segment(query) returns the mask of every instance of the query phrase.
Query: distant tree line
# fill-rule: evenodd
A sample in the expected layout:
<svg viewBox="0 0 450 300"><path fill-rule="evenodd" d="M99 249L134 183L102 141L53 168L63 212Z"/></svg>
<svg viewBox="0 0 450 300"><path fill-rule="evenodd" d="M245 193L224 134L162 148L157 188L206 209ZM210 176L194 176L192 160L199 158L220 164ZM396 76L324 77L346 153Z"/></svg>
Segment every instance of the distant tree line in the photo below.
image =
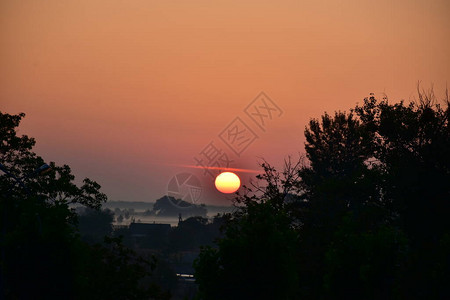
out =
<svg viewBox="0 0 450 300"><path fill-rule="evenodd" d="M147 210L145 214L149 216L173 217L177 217L181 214L186 217L193 217L195 216L206 217L207 213L207 209L205 204L198 205L179 199L177 199L171 196L163 196L157 200L153 206L152 210Z"/></svg>
<svg viewBox="0 0 450 300"><path fill-rule="evenodd" d="M134 209L132 208L127 209L125 208L121 210L120 208L115 208L114 211L115 219L117 223L121 223L125 220L130 220L128 219L132 218L135 213Z"/></svg>
<svg viewBox="0 0 450 300"><path fill-rule="evenodd" d="M283 170L279 171L266 162L262 163L263 173L256 177L260 180L245 188L245 192L238 194L236 200L240 209L229 218L224 228L224 236L213 246L204 247L195 263L196 277L200 291L199 299L448 299L450 271L450 159L449 101L448 94L442 107L431 92L419 91L419 99L409 104L401 102L392 104L386 99L379 101L372 95L349 112L337 112L333 115L325 114L319 119L312 119L305 130L306 159L297 162L287 159Z"/></svg>

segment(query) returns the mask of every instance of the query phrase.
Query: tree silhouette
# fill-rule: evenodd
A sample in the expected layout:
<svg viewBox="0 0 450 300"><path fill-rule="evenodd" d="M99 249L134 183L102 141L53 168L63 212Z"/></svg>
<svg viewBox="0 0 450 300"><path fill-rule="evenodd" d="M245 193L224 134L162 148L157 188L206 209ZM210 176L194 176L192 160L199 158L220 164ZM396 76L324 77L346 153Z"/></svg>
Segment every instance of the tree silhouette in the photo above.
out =
<svg viewBox="0 0 450 300"><path fill-rule="evenodd" d="M78 219L77 226L79 232L83 240L92 244L95 243L99 243L103 242L105 236L111 236L113 229L112 223L114 218L113 212L108 209L100 210L96 210L88 208L83 208L79 213L77 219Z"/></svg>
<svg viewBox="0 0 450 300"><path fill-rule="evenodd" d="M91 210L98 211L107 198L100 190L100 184L87 178L78 187L74 182L75 178L68 165L58 166L50 161L51 171L41 176L37 176L36 168L44 164L44 160L32 151L35 141L27 136L17 136L17 128L24 114L12 115L0 112L0 161L3 172L0 176L1 258L1 285L0 298L5 299L142 299L151 297L158 299L168 299L169 295L161 292L155 285L141 286L141 280L149 274L152 265L141 259L132 251L126 248L117 239L107 239L105 244L90 245L81 241L77 228L78 220L75 210L71 205L81 205ZM112 218L108 214L108 227ZM82 228L85 220L81 219Z"/></svg>
<svg viewBox="0 0 450 300"><path fill-rule="evenodd" d="M291 185L299 164L293 164L287 161L284 175L279 173L264 161L262 165L264 173L257 177L264 181L264 185L255 184L251 187L247 187L245 193L237 197L237 203L245 205L227 219L224 229L224 236L218 240L217 247L204 247L194 265L196 270L195 275L199 284L200 298L206 299L288 299L293 297L298 289L298 281L295 261L299 237L294 225L293 218L285 207L283 200L294 187Z"/></svg>
<svg viewBox="0 0 450 300"><path fill-rule="evenodd" d="M263 182L246 189L247 193L236 198L241 206L224 227L225 236L218 240L216 247L204 248L195 266L201 299L244 299L258 295L260 299L280 298L285 299L421 299L426 298L443 299L447 295L445 279L450 277L449 252L450 220L447 216L450 212L450 131L448 125L450 112L448 94L444 100L445 109L439 104L432 91L419 90L419 100L408 105L401 102L392 104L386 99L379 101L372 95L348 112L336 112L333 117L325 113L320 120L312 119L305 130L305 148L308 161L293 165L288 163L281 173L264 161L263 173L256 178ZM275 274L270 285L261 274Z"/></svg>

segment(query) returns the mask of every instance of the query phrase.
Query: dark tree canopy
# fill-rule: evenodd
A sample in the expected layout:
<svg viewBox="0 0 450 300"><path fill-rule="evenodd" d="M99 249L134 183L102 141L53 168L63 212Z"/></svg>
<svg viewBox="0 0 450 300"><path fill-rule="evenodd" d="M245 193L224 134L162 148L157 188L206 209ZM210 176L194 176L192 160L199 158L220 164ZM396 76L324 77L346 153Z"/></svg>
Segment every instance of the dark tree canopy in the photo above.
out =
<svg viewBox="0 0 450 300"><path fill-rule="evenodd" d="M264 173L256 177L261 181L246 189L246 193L237 197L239 209L224 227L224 235L214 247L205 248L196 262L196 272L202 299L246 299L257 294L262 299L421 299L425 298L442 299L448 294L446 279L450 278L450 217L450 161L449 98L444 99L444 106L439 105L432 92L419 91L419 100L406 105L402 102L392 104L386 99L379 101L371 95L349 112L336 112L333 116L325 113L321 119L312 119L305 130L305 146L307 162L301 160L296 164L287 159L284 169L280 172L265 162L261 165ZM275 274L269 280L263 274Z"/></svg>
<svg viewBox="0 0 450 300"><path fill-rule="evenodd" d="M170 295L161 291L158 286L150 284L143 287L141 283L142 279L149 275L154 264L140 258L132 251L123 246L120 240L106 237L105 242L92 245L84 242L80 239L78 225L86 233L85 225L90 222L89 214L101 214L100 207L108 199L100 190L100 185L86 177L80 187L76 185L70 167L66 165L58 166L52 162L48 163L51 169L43 175L40 168L44 163L43 159L32 151L36 141L26 135L17 136L17 128L24 114L12 115L0 112L0 216L1 220L0 263L0 299L147 299L151 296L155 299L168 299ZM112 216L107 213L102 226L97 232L90 230L95 236L95 241L100 241L100 235L110 232ZM88 209L88 216L82 217L79 224L74 205Z"/></svg>

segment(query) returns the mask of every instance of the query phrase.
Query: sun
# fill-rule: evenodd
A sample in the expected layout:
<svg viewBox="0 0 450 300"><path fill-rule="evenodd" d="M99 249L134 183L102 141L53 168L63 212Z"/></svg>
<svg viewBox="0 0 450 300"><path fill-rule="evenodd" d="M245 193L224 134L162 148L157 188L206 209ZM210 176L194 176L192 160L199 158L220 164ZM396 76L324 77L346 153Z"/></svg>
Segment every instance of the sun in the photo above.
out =
<svg viewBox="0 0 450 300"><path fill-rule="evenodd" d="M215 185L218 190L223 193L232 193L238 190L240 186L240 180L238 176L234 173L230 172L223 172L216 177L215 181Z"/></svg>

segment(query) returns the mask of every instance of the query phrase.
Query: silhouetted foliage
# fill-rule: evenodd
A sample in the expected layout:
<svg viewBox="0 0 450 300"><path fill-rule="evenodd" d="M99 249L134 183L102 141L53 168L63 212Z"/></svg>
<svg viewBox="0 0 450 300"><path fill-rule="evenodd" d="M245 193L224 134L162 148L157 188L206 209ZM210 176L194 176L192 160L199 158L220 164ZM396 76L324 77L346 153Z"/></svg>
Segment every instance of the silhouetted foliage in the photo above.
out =
<svg viewBox="0 0 450 300"><path fill-rule="evenodd" d="M284 176L280 176L273 167L263 162L264 174L257 177L265 179L266 185L262 186L256 184L251 188L247 188L247 193L237 198L238 203L246 205L229 217L225 225L224 237L219 239L217 243L218 248L204 247L194 265L196 270L195 274L199 287L200 297L206 299L286 299L294 297L298 291L298 279L296 267L296 251L300 237L295 229L294 219L286 208L284 199L292 189L298 166L287 161ZM258 191L263 194L258 196Z"/></svg>
<svg viewBox="0 0 450 300"><path fill-rule="evenodd" d="M170 299L170 294L167 292L163 292L159 286L152 282L147 282L144 286L143 279L151 276L156 264L156 260L149 261L139 256L132 250L122 245L120 238L111 238L105 237L105 244L96 244L84 249L77 249L84 253L84 256L80 257L83 261L79 261L82 267L79 271L81 276L77 277L78 290L83 292L76 296L82 299Z"/></svg>
<svg viewBox="0 0 450 300"><path fill-rule="evenodd" d="M100 210L96 210L88 208L84 208L78 212L78 221L77 227L83 241L93 244L94 243L99 243L103 242L105 236L111 236L113 229L112 225L113 219L113 213L108 209Z"/></svg>
<svg viewBox="0 0 450 300"><path fill-rule="evenodd" d="M147 299L151 297L158 299L168 299L169 295L161 292L159 288L153 285L141 286L140 281L147 276L151 270L151 264L141 259L115 239L107 239L105 244L90 245L81 241L77 228L78 223L86 237L88 223L102 223L89 229L96 240L102 235L111 232L112 214L99 211L102 203L106 201L106 195L100 192L100 184L87 178L78 187L74 182L74 177L69 166L58 166L50 161L51 171L41 175L39 167L44 164L44 160L32 151L35 140L26 136L18 136L16 129L25 114L13 115L0 112L0 164L2 172L0 176L1 258L1 283L0 298L5 299ZM89 209L87 216L81 218L79 222L73 205L81 205Z"/></svg>
<svg viewBox="0 0 450 300"><path fill-rule="evenodd" d="M263 173L256 178L260 181L246 188L246 192L236 198L239 208L225 226L225 236L217 241L217 247L205 247L195 264L197 281L202 299L422 299L427 298L444 299L448 294L446 279L450 278L449 250L450 222L450 161L449 98L445 98L445 109L438 104L432 92L419 91L419 100L408 105L402 102L390 104L386 98L379 102L372 95L348 113L338 112L331 116L325 113L320 120L312 119L305 130L307 162L300 161L295 164L287 160L283 171L279 172L265 162L262 163Z"/></svg>

